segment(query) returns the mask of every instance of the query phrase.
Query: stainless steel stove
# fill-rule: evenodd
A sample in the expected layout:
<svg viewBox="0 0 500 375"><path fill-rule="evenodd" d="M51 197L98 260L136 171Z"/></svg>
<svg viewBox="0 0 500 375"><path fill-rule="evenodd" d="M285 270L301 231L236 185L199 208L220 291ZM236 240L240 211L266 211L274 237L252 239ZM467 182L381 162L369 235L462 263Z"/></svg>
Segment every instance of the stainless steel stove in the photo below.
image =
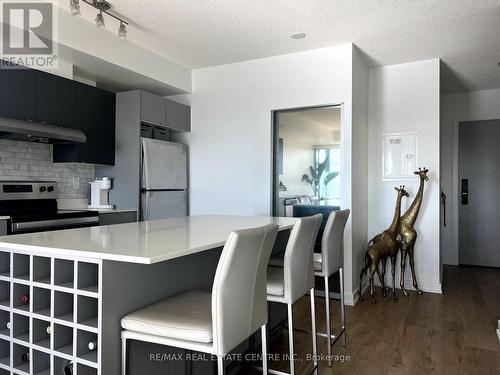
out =
<svg viewBox="0 0 500 375"><path fill-rule="evenodd" d="M8 234L30 233L44 231L95 226L99 224L98 212L92 211L79 211L59 210L57 204L57 183L52 181L0 181L0 216L9 216Z"/></svg>

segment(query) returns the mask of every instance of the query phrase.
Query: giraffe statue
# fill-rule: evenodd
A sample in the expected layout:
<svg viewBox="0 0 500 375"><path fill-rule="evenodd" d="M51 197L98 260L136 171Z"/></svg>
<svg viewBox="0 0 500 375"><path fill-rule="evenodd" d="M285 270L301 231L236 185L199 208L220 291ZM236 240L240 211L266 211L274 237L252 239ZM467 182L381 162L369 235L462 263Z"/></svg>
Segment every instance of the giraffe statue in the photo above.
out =
<svg viewBox="0 0 500 375"><path fill-rule="evenodd" d="M414 247L417 237L417 233L414 228L414 224L417 218L422 202L424 188L425 182L429 180L427 168L419 168L419 170L414 172L420 179L420 185L417 193L413 201L408 209L401 218L401 224L399 233L401 238L401 242L400 246L401 252L401 271L400 286L405 296L409 295L404 286L406 262L407 254L409 257L410 267L412 275L413 285L418 294L423 294L421 290L419 290L415 272L414 259Z"/></svg>
<svg viewBox="0 0 500 375"><path fill-rule="evenodd" d="M395 278L396 258L400 245L398 239L400 228L401 216L401 201L403 196L408 197L409 195L405 190L403 185L399 188L395 187L395 190L398 192L393 220L389 228L379 235L379 240L368 247L365 253L365 264L361 272L360 276L359 299L362 300L361 292L362 288L363 277L367 270L369 271L370 292L372 303L376 303L374 296L374 274L377 273L382 285L382 289L384 296L386 295L385 284L379 270L379 264L381 260L384 274L387 257L391 257L391 270L393 278L393 288L392 286L393 298L396 302L398 298L395 289Z"/></svg>

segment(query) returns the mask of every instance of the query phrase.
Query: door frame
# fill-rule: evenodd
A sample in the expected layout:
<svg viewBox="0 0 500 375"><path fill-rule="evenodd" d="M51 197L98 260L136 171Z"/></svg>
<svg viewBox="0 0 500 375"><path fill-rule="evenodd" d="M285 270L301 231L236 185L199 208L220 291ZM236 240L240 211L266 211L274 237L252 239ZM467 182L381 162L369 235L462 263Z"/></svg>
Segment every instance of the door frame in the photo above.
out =
<svg viewBox="0 0 500 375"><path fill-rule="evenodd" d="M500 113L496 114L475 114L457 118L453 118L453 125L452 129L453 133L453 173L452 177L453 185L453 204L454 214L452 220L452 225L453 231L452 238L453 242L452 247L457 266L459 263L459 211L460 207L459 203L460 197L459 154L459 127L461 122L478 121L500 120Z"/></svg>
<svg viewBox="0 0 500 375"><path fill-rule="evenodd" d="M341 150L341 177L343 174L343 161L342 161L344 149L343 138L344 140L343 133L344 135L346 130L344 127L345 122L344 119L344 102L339 102L339 103L305 106L301 107L277 109L271 110L271 137L270 141L271 149L271 166L270 170L271 174L270 179L270 216L277 216L277 212L275 212L275 205L279 198L278 188L279 180L275 172L276 172L278 163L277 152L277 145L279 141L278 133L277 129L279 125L278 122L278 115L281 113L305 111L317 109L330 108L340 108L340 124L341 140L340 144ZM341 207L342 205L342 196L341 198Z"/></svg>

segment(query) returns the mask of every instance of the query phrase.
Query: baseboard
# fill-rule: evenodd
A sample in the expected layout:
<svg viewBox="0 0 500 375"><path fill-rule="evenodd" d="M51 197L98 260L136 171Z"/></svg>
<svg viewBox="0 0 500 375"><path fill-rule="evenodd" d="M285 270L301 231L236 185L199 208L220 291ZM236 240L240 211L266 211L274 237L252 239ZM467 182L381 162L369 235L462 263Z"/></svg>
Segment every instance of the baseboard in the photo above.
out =
<svg viewBox="0 0 500 375"><path fill-rule="evenodd" d="M355 289L352 294L350 293L345 293L345 304L349 306L355 306L359 301L359 287ZM364 294L368 287L368 284L365 284L362 289L362 294Z"/></svg>
<svg viewBox="0 0 500 375"><path fill-rule="evenodd" d="M423 292L439 294L442 294L442 285L443 284L425 280L418 280L419 287ZM405 289L415 291L415 289L413 286L413 282L411 276L409 278L405 278ZM386 286L392 286L392 278L390 275L386 277ZM396 288L401 290L399 277L396 276ZM376 274L374 278L375 280L375 285L380 287L380 283Z"/></svg>

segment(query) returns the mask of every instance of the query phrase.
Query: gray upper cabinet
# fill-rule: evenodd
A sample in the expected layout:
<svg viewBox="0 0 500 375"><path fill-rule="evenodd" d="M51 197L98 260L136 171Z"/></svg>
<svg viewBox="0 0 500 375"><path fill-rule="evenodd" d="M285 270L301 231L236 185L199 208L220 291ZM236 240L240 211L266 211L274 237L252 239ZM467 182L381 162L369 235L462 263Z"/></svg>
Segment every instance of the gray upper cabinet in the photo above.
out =
<svg viewBox="0 0 500 375"><path fill-rule="evenodd" d="M140 90L135 92L139 94L140 100L140 115L141 123L155 126L166 127L175 131L191 131L191 111L190 107L148 92Z"/></svg>
<svg viewBox="0 0 500 375"><path fill-rule="evenodd" d="M156 125L160 125L165 126L165 99L161 97L145 91L141 91L141 121L145 123Z"/></svg>
<svg viewBox="0 0 500 375"><path fill-rule="evenodd" d="M165 98L165 104L166 108L165 115L165 122L167 127L180 131L191 131L191 122L190 118L191 116L191 107L187 106Z"/></svg>

